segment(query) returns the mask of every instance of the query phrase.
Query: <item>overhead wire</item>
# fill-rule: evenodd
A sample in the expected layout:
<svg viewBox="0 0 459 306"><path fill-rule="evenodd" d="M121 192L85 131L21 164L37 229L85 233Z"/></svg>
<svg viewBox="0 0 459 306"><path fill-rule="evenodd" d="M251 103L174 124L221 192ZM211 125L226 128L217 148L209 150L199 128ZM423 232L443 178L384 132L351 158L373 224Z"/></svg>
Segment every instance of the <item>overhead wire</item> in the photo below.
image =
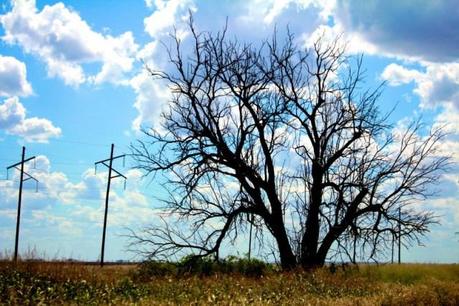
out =
<svg viewBox="0 0 459 306"><path fill-rule="evenodd" d="M52 193L48 191L44 191L39 189L37 193L34 188L24 188L24 191L33 191L33 193L44 194L54 195L56 193ZM86 192L86 191L93 192L99 192L97 191L104 192L104 187L99 189L93 188L86 188L81 191ZM143 192L136 190L132 191L126 191L129 192L136 193L144 195L150 197L155 197L155 195L149 193ZM17 187L13 186L0 186L0 190L5 189L17 190ZM69 192L71 192L74 190L70 190L68 191L60 191L56 192L57 194ZM122 190L121 186L116 188L118 188ZM76 190L77 192L81 190Z"/></svg>

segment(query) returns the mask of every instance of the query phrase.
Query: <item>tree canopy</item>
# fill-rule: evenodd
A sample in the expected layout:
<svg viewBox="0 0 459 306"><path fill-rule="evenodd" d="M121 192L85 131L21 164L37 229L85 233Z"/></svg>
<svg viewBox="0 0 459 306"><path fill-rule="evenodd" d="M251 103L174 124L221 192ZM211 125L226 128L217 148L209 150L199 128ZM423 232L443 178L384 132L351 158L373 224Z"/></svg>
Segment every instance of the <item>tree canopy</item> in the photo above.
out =
<svg viewBox="0 0 459 306"><path fill-rule="evenodd" d="M275 242L277 255L283 268L288 269L300 265L306 268L323 265L326 259L339 255L355 260L351 248L372 259L394 239L403 235L407 240L417 241L434 221L432 214L416 208L417 201L431 195L431 186L448 164L448 158L437 154L436 146L443 136L441 129L426 130L419 119L397 128L388 123L390 114L382 114L378 107L382 87L366 89L361 56L348 56L340 37L330 42L320 37L309 49L298 45L292 33L280 41L275 33L272 38L260 44L250 44L227 38L226 29L218 33L198 32L190 21L192 51L185 53L182 40L175 34L173 47L168 48L169 60L173 67L171 71L149 70L153 78L166 81L173 95L161 118L161 128L145 128L143 138L131 147L138 166L147 174L164 173L169 180L166 186L171 197L166 201L169 212L189 221L189 229L174 224L154 225L133 236L133 244L145 245L149 256L169 256L183 249L191 249L198 256L217 254L225 239L235 239L250 221L260 233L269 233Z"/></svg>

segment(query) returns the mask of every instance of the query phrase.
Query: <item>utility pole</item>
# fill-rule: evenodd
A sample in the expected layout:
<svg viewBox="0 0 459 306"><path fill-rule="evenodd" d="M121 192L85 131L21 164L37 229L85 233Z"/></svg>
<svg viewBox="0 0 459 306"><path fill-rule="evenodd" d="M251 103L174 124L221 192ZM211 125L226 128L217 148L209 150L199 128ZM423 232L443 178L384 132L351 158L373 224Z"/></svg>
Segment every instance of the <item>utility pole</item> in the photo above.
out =
<svg viewBox="0 0 459 306"><path fill-rule="evenodd" d="M398 214L399 222L399 227L398 244L398 264L401 264L401 206L399 206Z"/></svg>
<svg viewBox="0 0 459 306"><path fill-rule="evenodd" d="M358 234L354 233L353 246L353 254L352 263L355 264L356 264L356 247L357 239L357 235Z"/></svg>
<svg viewBox="0 0 459 306"><path fill-rule="evenodd" d="M8 167L7 168L7 180L8 178L8 173L11 168L13 168L20 171L19 191L18 200L17 219L16 226L15 245L14 258L14 262L17 263L18 257L19 236L20 226L20 218L21 212L22 196L23 182L30 180L34 180L36 183L36 191L38 191L38 180L31 175L24 171L24 164L27 162L35 159L35 156L25 159L25 151L26 149L23 145L22 150L22 154L21 161ZM20 166L20 168L17 167Z"/></svg>
<svg viewBox="0 0 459 306"><path fill-rule="evenodd" d="M357 243L357 242L359 235L359 231L357 225L357 220L354 220L356 221L352 224L351 231L352 232L350 232L353 237L353 248L352 263L355 264L356 264Z"/></svg>
<svg viewBox="0 0 459 306"><path fill-rule="evenodd" d="M101 257L100 266L103 267L104 263L105 240L106 234L107 219L108 209L109 195L111 183L111 179L119 177L123 177L125 179L124 184L124 188L126 188L126 182L127 178L122 174L116 170L112 166L115 159L123 158L123 165L124 167L125 154L114 157L114 144L111 144L110 158L96 162L95 163L95 173L97 173L97 165L102 164L108 168L108 178L106 194L105 203L104 221L103 226L103 231L101 249ZM116 175L112 176L112 172L116 172Z"/></svg>
<svg viewBox="0 0 459 306"><path fill-rule="evenodd" d="M392 250L390 262L393 263L394 263L394 255L395 241L395 237L397 236L393 235L392 236Z"/></svg>
<svg viewBox="0 0 459 306"><path fill-rule="evenodd" d="M251 259L251 254L252 238L252 231L254 219L254 215L252 213L251 218L250 224L249 237L249 243L248 258L249 262Z"/></svg>

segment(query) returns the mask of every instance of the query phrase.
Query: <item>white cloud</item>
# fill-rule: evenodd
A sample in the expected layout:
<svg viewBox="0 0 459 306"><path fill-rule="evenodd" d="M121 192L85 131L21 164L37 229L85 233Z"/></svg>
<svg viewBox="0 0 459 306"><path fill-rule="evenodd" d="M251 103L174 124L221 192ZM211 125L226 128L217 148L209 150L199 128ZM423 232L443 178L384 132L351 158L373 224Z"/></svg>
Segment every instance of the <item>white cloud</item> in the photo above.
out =
<svg viewBox="0 0 459 306"><path fill-rule="evenodd" d="M457 197L445 197L447 198L442 198L431 200L428 203L432 205L435 208L443 213L444 215L449 216L453 216L454 220L456 224L459 223L459 205Z"/></svg>
<svg viewBox="0 0 459 306"><path fill-rule="evenodd" d="M126 191L123 189L124 181L121 179L112 180L112 189L110 192L110 204L109 218L111 226L115 226L121 228L141 224L146 224L152 221L156 214L147 198L139 189L141 185L142 173L138 170L129 170L124 174L128 178ZM71 204L72 208L72 215L78 220L85 220L101 226L103 221L106 180L107 172L102 172L95 175L90 169L84 173L82 181L76 184L68 184L65 192L59 193L64 204ZM95 205L85 205L82 199L96 200Z"/></svg>
<svg viewBox="0 0 459 306"><path fill-rule="evenodd" d="M64 173L52 171L49 160L44 156L37 156L36 161L36 169L28 169L40 182L40 192L46 194L48 198L55 200L57 204L63 205L68 209L72 209L76 221L91 221L101 225L104 208L105 195L107 179L107 172L99 172L95 174L93 169L88 169L82 173L81 180L75 183L71 182ZM123 189L124 183L124 179L116 179L112 181L112 187L110 193L110 221L112 225L123 227L138 221L147 222L154 214L154 210L149 206L149 202L145 195L139 191L142 182L143 174L138 170L132 169L125 172L128 181L126 190ZM88 205L88 201L92 201L93 205Z"/></svg>
<svg viewBox="0 0 459 306"><path fill-rule="evenodd" d="M20 61L13 57L0 55L0 96L27 96L32 94L32 88L30 84L27 80L27 76L26 67L24 63Z"/></svg>
<svg viewBox="0 0 459 306"><path fill-rule="evenodd" d="M165 85L154 79L145 71L143 71L131 80L131 85L137 95L134 106L138 111L138 115L135 119L132 125L134 130L139 130L144 123L145 125L158 127L159 123L162 106L166 104L170 96L170 91Z"/></svg>
<svg viewBox="0 0 459 306"><path fill-rule="evenodd" d="M261 21L266 25L274 25L278 23L282 26L291 25L297 22L305 22L305 20L295 20L295 18L306 14L306 9L313 8L315 13L315 17L313 21L315 22L319 19L326 21L336 4L334 0L327 1L311 0L255 0L246 2L245 8L243 4L239 9L244 12L239 17L246 22L259 23ZM286 24L282 23L286 20L290 19ZM302 29L309 30L307 26ZM306 21L310 22L311 20Z"/></svg>
<svg viewBox="0 0 459 306"><path fill-rule="evenodd" d="M421 106L426 107L441 105L454 105L459 111L459 63L444 63L442 64L432 64L428 65L424 77L417 80L417 87L414 91L422 98L422 102Z"/></svg>
<svg viewBox="0 0 459 306"><path fill-rule="evenodd" d="M145 0L145 4L148 8L152 8L154 5L154 0Z"/></svg>
<svg viewBox="0 0 459 306"><path fill-rule="evenodd" d="M0 105L0 128L6 130L11 130L16 126L21 124L25 118L26 114L26 110L25 109L17 97L13 97L5 100L3 104Z"/></svg>
<svg viewBox="0 0 459 306"><path fill-rule="evenodd" d="M81 228L77 227L77 225L73 221L66 217L53 214L52 212L44 210L33 210L32 213L32 217L34 221L40 225L48 227L52 227L56 226L58 230L60 235L80 236L83 232Z"/></svg>
<svg viewBox="0 0 459 306"><path fill-rule="evenodd" d="M396 86L409 83L414 81L417 85L413 92L420 97L421 101L420 107L429 108L441 105L441 106L454 105L459 111L459 63L446 63L440 64L424 62L425 72L414 69L408 69L394 63L387 66L380 77L388 81L389 85Z"/></svg>
<svg viewBox="0 0 459 306"><path fill-rule="evenodd" d="M144 19L144 30L154 39L147 44L137 53L137 57L143 60L150 68L165 71L170 71L169 60L165 48L157 42L162 41L166 44L170 43L167 35L171 33L174 27L183 42L184 50L188 50L187 39L189 30L187 23L190 9L194 14L195 26L198 32L203 31L217 32L224 27L224 21L228 16L228 37L234 35L241 41L254 39L260 41L270 36L273 30L272 26L276 24L280 27L289 27L292 31L307 32L313 31L316 25L327 19L334 5L334 1L327 2L312 0L258 1L238 2L210 3L204 4L190 0L172 0L168 1L158 0L145 0L146 5L155 9L151 15ZM146 71L142 71L131 79L130 83L137 95L134 106L138 110L138 115L131 126L136 131L143 125L159 127L161 108L166 105L170 98L170 93L166 83L153 79ZM246 30L257 27L257 31L248 31ZM214 18L207 18L211 14ZM263 24L260 28L260 19Z"/></svg>
<svg viewBox="0 0 459 306"><path fill-rule="evenodd" d="M34 117L30 118L25 118L21 124L15 126L7 132L13 135L17 135L23 137L26 141L33 142L47 142L49 138L54 137L59 137L61 134L61 129L53 125L52 122L47 119L41 118Z"/></svg>
<svg viewBox="0 0 459 306"><path fill-rule="evenodd" d="M407 69L397 64L393 63L385 68L381 76L382 79L388 81L388 85L397 86L409 83L420 79L424 76L422 73L416 70Z"/></svg>
<svg viewBox="0 0 459 306"><path fill-rule="evenodd" d="M458 184L457 188L459 194L459 109L457 109L451 105L447 105L442 112L439 113L435 118L433 124L433 128L442 128L446 135L442 140L439 145L438 154L442 156L451 156L453 164L448 175L451 181L451 176L456 177L452 180Z"/></svg>
<svg viewBox="0 0 459 306"><path fill-rule="evenodd" d="M159 36L169 32L176 23L176 21L182 19L186 19L188 15L188 10L195 11L196 9L194 5L192 0L171 0L167 1L163 0L157 0L151 1L151 0L146 2L148 7L152 7L154 3L155 10L150 16L144 19L145 31L152 37L157 39Z"/></svg>
<svg viewBox="0 0 459 306"><path fill-rule="evenodd" d="M454 109L453 106L450 105L445 107L445 108L441 113L437 115L434 122L434 126L441 127L445 127L446 132L450 134L451 135L457 135L458 137L458 142L459 140L459 110ZM459 150L458 149L457 154L459 154Z"/></svg>
<svg viewBox="0 0 459 306"><path fill-rule="evenodd" d="M229 37L234 35L241 41L253 39L260 41L272 35L272 26L277 23L280 28L288 26L294 31L312 31L316 25L330 14L335 1L330 1L325 4L321 1L309 0L261 1L209 3L205 4L189 0L172 0L168 1L158 0L145 0L146 5L155 9L151 15L144 19L144 30L154 39L146 45L136 54L141 59L151 68L169 72L168 64L169 60L163 47L158 42L169 43L167 35L175 28L179 36L183 41L184 50L187 46L189 30L187 24L190 9L194 14L195 25L198 31L218 31L223 28L225 18L228 17ZM134 107L138 110L138 115L131 126L137 131L143 124L157 127L160 119L161 108L166 105L170 97L169 91L166 85L158 80L154 80L147 72L143 71L132 78L130 83L137 95ZM257 31L246 31L248 29L257 27ZM260 20L262 20L263 25L260 29ZM212 14L212 18L207 17Z"/></svg>
<svg viewBox="0 0 459 306"><path fill-rule="evenodd" d="M47 64L48 74L52 77L56 76L64 80L66 84L77 86L85 82L93 82L97 84L104 82L121 83L125 82L126 74L132 70L134 59L134 55L137 49L132 33L128 32L116 37L101 34L92 30L90 26L74 11L68 8L62 3L57 3L53 5L46 5L42 10L38 11L33 0L14 1L12 10L0 17L0 22L5 30L4 41L10 44L16 44L22 47L25 52L38 56ZM86 63L100 63L102 67L100 72L95 75L86 76L82 65Z"/></svg>
<svg viewBox="0 0 459 306"><path fill-rule="evenodd" d="M15 188L14 184L12 180L0 180L0 195L2 199L3 205L0 210L0 215L10 216L12 213L11 214L11 209L15 208L15 204L17 203L17 196L15 192L14 193Z"/></svg>
<svg viewBox="0 0 459 306"><path fill-rule="evenodd" d="M47 142L49 138L61 136L61 129L53 125L52 122L46 119L34 117L26 118L26 110L17 97L12 97L5 100L3 104L0 104L0 129L5 130L8 134L22 137L29 142Z"/></svg>
<svg viewBox="0 0 459 306"><path fill-rule="evenodd" d="M229 10L238 14L234 17L230 15L229 22L230 30L235 32L239 40L244 41L246 40L251 41L255 40L260 41L265 39L272 35L275 25L278 31L278 37L288 27L291 32L301 39L307 38L317 27L326 22L330 15L335 4L334 0L327 1L311 0L253 0L255 1L237 2L233 7L229 6ZM256 29L256 31L247 31L247 29ZM225 16L221 15L221 20L224 20Z"/></svg>
<svg viewBox="0 0 459 306"><path fill-rule="evenodd" d="M155 69L165 66L168 60L163 48L158 48L160 41L173 31L173 27L177 28L177 33L185 37L187 32L186 27L186 21L189 14L189 10L196 11L193 0L173 0L169 1L157 0L147 0L146 4L149 8L154 7L155 9L153 13L144 19L144 30L151 36L153 40L145 45L142 49L137 52L137 58L141 60L151 69ZM136 99L134 105L138 112L138 115L132 123L132 129L138 131L144 123L149 126L158 126L158 121L162 106L166 104L170 96L167 86L162 82L153 79L148 72L144 69L131 79L129 83L136 94Z"/></svg>

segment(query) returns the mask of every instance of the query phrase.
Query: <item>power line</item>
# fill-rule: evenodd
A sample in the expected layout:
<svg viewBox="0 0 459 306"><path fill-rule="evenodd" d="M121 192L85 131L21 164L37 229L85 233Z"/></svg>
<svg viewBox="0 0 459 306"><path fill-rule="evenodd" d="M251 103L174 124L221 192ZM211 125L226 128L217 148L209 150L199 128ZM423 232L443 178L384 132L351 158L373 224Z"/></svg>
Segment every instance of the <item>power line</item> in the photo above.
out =
<svg viewBox="0 0 459 306"><path fill-rule="evenodd" d="M399 224L398 229L399 229L398 246L398 264L401 264L401 206L399 206L398 211Z"/></svg>
<svg viewBox="0 0 459 306"><path fill-rule="evenodd" d="M102 147L106 148L111 146L110 145L105 143L89 142L82 141L78 140L74 140L68 139L70 140L65 140L53 139L52 142L55 142L65 144L76 144L86 146ZM122 147L129 148L130 146L130 144L121 144L123 145L118 145L118 147Z"/></svg>
<svg viewBox="0 0 459 306"><path fill-rule="evenodd" d="M34 192L34 193L39 195L42 194L53 195L57 193L58 194L69 192L72 192L70 191L60 191L53 193L52 193L48 191L39 190L38 192ZM138 194L141 194L148 197L155 197L156 195L149 193L148 193L135 190L134 191L130 191L130 192ZM102 192L103 191L102 189L90 188L85 188L84 191L90 191L90 192L94 191L98 191ZM15 189L16 191L16 188L12 186L0 186L0 190L5 189ZM73 197L75 198L82 199L86 199L86 197ZM23 190L31 190L26 188L26 189Z"/></svg>
<svg viewBox="0 0 459 306"><path fill-rule="evenodd" d="M53 139L52 142L62 143L67 144L76 144L90 146L107 147L111 146L110 145L99 143L95 143L87 142L76 140L61 140Z"/></svg>
<svg viewBox="0 0 459 306"><path fill-rule="evenodd" d="M87 165L89 167L90 163L85 161L81 162L77 162L77 163L69 161L66 159L62 160L62 155L59 154L59 155L51 153L50 153L41 154L49 159L50 165L64 165L72 167L83 167ZM103 147L107 147L110 145L98 143L91 143L82 141L72 140L52 140L54 141L63 143L74 144ZM15 160L7 158L1 157L0 156L0 160L11 162ZM124 145L122 146L129 149L129 145ZM59 159L57 160L53 159L53 157L57 157Z"/></svg>

